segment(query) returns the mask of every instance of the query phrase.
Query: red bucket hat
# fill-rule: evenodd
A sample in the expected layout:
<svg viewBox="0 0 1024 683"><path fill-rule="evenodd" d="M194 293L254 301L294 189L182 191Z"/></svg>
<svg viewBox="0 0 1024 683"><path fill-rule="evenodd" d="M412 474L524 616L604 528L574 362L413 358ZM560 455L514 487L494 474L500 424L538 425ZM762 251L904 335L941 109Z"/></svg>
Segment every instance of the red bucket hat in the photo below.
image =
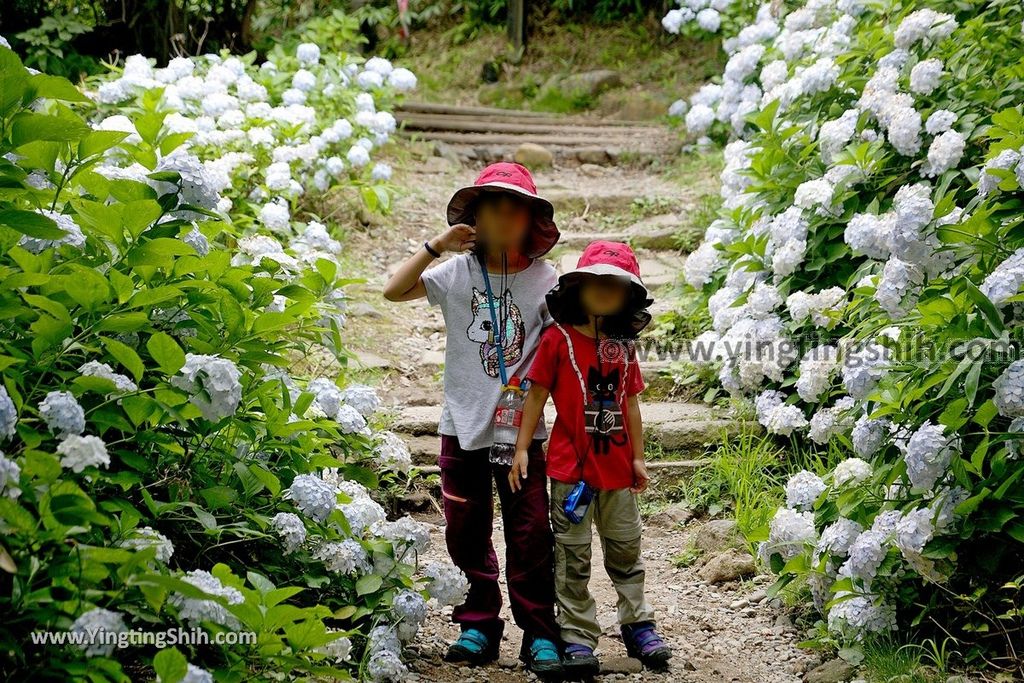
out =
<svg viewBox="0 0 1024 683"><path fill-rule="evenodd" d="M568 322L572 317L566 307L578 305L578 294L568 295L574 292L585 276L615 276L630 282L632 292L625 315L629 318L628 325L634 333L638 333L651 322L651 316L646 309L654 302L642 280L638 260L632 249L625 243L599 240L589 244L582 253L575 269L561 275L558 283L547 296L548 307L553 318L559 322Z"/></svg>
<svg viewBox="0 0 1024 683"><path fill-rule="evenodd" d="M506 192L528 199L533 206L534 224L527 239L525 255L531 258L538 258L548 252L558 241L560 234L553 218L554 209L551 203L537 194L536 185L528 169L518 163L500 162L487 166L479 175L472 186L464 187L456 191L448 203L447 218L448 224L469 223L473 220L472 207L475 200L484 192Z"/></svg>

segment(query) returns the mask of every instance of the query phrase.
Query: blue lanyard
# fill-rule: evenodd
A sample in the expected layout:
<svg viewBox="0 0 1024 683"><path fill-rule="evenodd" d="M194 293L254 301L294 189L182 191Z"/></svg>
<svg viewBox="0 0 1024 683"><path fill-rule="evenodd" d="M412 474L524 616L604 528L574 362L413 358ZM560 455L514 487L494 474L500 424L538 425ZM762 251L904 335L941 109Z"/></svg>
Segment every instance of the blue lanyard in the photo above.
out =
<svg viewBox="0 0 1024 683"><path fill-rule="evenodd" d="M504 330L499 330L497 315L495 309L494 298L486 263L485 261L481 261L481 268L485 285L485 289L488 300L488 306L494 332L494 337L497 350L499 373L503 387L508 385L507 371L505 364L503 342Z"/></svg>

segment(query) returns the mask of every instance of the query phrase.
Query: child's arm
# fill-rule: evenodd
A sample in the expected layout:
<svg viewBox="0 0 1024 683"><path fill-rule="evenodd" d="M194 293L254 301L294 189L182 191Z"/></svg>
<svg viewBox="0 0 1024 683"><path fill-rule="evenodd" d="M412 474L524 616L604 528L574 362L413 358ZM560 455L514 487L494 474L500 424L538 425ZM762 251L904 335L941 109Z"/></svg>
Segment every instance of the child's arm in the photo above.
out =
<svg viewBox="0 0 1024 683"><path fill-rule="evenodd" d="M645 464L643 426L638 395L628 396L628 431L630 443L632 448L634 480L634 485L630 490L634 493L641 493L646 489L649 483L649 475Z"/></svg>
<svg viewBox="0 0 1024 683"><path fill-rule="evenodd" d="M387 300L397 302L409 301L426 296L427 292L421 276L426 269L435 259L425 247L420 249L401 266L385 285L383 295ZM429 241L430 247L440 254L450 251L459 252L471 249L475 243L475 227L463 224L457 224L449 228L445 233Z"/></svg>
<svg viewBox="0 0 1024 683"><path fill-rule="evenodd" d="M523 413L516 446L516 452L509 475L509 481L512 491L519 491L522 487L521 479L526 479L529 459L528 451L541 416L550 393L548 389L533 382L524 403Z"/></svg>

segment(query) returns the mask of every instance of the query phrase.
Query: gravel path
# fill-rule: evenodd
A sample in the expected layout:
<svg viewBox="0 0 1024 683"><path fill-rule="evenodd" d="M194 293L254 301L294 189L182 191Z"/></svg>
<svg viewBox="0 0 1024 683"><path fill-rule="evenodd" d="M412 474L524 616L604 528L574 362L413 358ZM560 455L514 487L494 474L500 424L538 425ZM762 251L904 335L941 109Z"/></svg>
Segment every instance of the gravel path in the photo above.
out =
<svg viewBox="0 0 1024 683"><path fill-rule="evenodd" d="M595 543L591 588L598 605L599 621L605 629L598 651L607 672L597 679L601 681L672 681L676 683L795 683L802 680L802 674L819 662L813 655L796 647L798 635L789 620L771 600L759 600L770 579L763 575L751 581L710 586L698 577L696 565L684 569L673 565L672 559L691 546L691 536L699 522L682 529L669 529L648 523L645 529L643 557L647 566L647 597L657 612L659 629L676 651L668 673L641 671L639 661L628 659L618 632L615 613L615 592L603 568L600 546ZM450 621L450 608L433 611L409 652L410 668L423 681L497 682L535 680L516 661L522 631L512 624L507 603L502 612L508 623L501 650L502 658L494 665L473 669L443 663L442 658L448 643L458 636L458 629ZM432 544L427 560L445 557L443 527L435 526L432 535ZM504 545L500 528L495 528L494 541L499 557L503 557Z"/></svg>

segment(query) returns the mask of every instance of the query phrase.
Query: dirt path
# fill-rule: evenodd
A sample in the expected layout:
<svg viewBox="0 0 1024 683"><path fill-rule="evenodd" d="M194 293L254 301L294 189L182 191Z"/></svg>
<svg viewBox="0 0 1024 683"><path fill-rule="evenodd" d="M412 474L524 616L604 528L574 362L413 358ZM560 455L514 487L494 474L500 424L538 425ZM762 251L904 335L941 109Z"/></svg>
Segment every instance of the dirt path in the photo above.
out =
<svg viewBox="0 0 1024 683"><path fill-rule="evenodd" d="M653 520L645 527L644 556L647 565L649 598L658 614L660 628L677 652L670 672L657 675L641 670L638 661L627 659L615 622L615 593L603 569L599 544L595 543L592 590L598 603L599 618L606 631L599 649L607 671L602 680L654 680L709 683L723 681L749 683L796 682L815 661L795 646L798 635L773 602L762 598L766 577L711 586L698 577L698 564L684 569L672 560L690 551L697 523L682 527ZM351 313L348 331L358 355L355 364L375 380L421 464L436 459L436 422L422 416L436 413L441 400L440 372L444 350L444 329L440 315L423 301L392 306L378 294L385 278L402 259L444 228L443 210L454 189L473 178L482 162L459 161L451 154L409 160L395 180L410 192L397 203L385 226L351 234L348 247L366 266L367 283ZM664 301L683 259L671 239L651 239L649 235L676 231L714 182L711 173L698 174L682 187L653 172L617 166L567 165L535 174L540 192L555 199L565 243L549 256L555 264L574 264L576 255L591 235L600 234L649 246L641 251L642 267L656 284ZM440 660L449 642L458 636L447 611L433 613L409 652L410 670L422 681L520 681L532 678L516 662L521 632L509 621L501 661L477 670L445 664ZM655 424L652 438L657 439L687 427L709 420L706 407L664 404L645 407L645 415L667 412L668 431ZM433 514L433 543L427 559L446 557L440 516ZM500 525L496 525L494 540L500 558L505 554Z"/></svg>

